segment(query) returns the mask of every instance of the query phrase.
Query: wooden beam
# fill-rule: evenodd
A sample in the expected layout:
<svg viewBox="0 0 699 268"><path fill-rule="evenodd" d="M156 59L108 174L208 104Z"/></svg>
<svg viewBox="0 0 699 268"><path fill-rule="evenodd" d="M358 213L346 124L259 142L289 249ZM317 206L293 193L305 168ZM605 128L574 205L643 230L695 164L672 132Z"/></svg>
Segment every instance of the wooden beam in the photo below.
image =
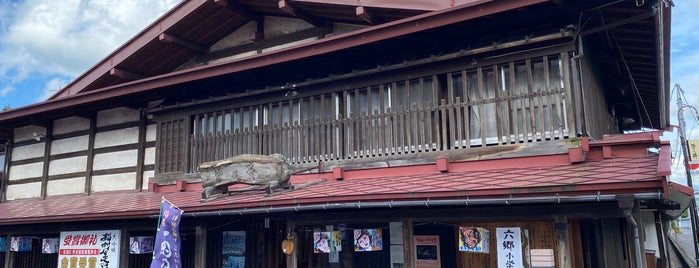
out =
<svg viewBox="0 0 699 268"><path fill-rule="evenodd" d="M208 53L209 49L205 47L198 45L183 39L166 33L161 33L159 36L159 40L166 43L170 44L170 43L178 45L195 51L204 54Z"/></svg>
<svg viewBox="0 0 699 268"><path fill-rule="evenodd" d="M279 9L286 13L287 13L303 20L317 27L327 24L324 20L320 19L292 6L288 1L284 0L279 0L278 5Z"/></svg>
<svg viewBox="0 0 699 268"><path fill-rule="evenodd" d="M141 79L146 78L146 76L127 71L122 69L116 68L112 68L109 73L112 76L127 80L137 80Z"/></svg>
<svg viewBox="0 0 699 268"><path fill-rule="evenodd" d="M368 23L372 25L382 24L384 21L381 19L377 17L372 13L368 11L365 7L361 6L357 6L355 10L356 15Z"/></svg>
<svg viewBox="0 0 699 268"><path fill-rule="evenodd" d="M38 136L36 137L37 141L41 138L43 138L44 145L44 154L42 162L43 162L42 178L41 187L41 198L44 199L47 197L49 172L50 159L52 140L52 132L53 134L52 124L48 124L46 128L46 133L44 137Z"/></svg>
<svg viewBox="0 0 699 268"><path fill-rule="evenodd" d="M236 2L229 0L214 0L214 3L227 8L236 13L246 17L250 19L256 20L259 18L263 17L256 12L252 11L249 9L244 7Z"/></svg>
<svg viewBox="0 0 699 268"><path fill-rule="evenodd" d="M97 122L97 115L93 114L90 118L90 123L88 138L87 159L85 175L85 184L84 193L90 196L92 185L92 177L93 173L92 172L95 152L94 154L94 148L95 138L97 131L96 120Z"/></svg>

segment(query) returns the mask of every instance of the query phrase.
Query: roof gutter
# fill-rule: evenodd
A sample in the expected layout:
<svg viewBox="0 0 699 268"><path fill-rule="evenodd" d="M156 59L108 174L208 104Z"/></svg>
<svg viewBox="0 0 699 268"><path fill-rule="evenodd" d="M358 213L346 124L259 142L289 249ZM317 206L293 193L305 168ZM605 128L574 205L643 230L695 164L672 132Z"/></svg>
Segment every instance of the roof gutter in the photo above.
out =
<svg viewBox="0 0 699 268"><path fill-rule="evenodd" d="M147 78L66 97L51 100L0 113L0 122L15 120L41 113L45 113L56 110L66 109L87 103L111 99L146 92L150 90L179 84L243 71L300 59L359 46L366 44L435 28L541 3L548 2L547 0L494 1L489 0L482 0L443 10L428 13L344 34L331 37L307 44L295 46L250 57L209 65L184 70Z"/></svg>
<svg viewBox="0 0 699 268"><path fill-rule="evenodd" d="M320 211L342 209L361 209L384 208L415 207L467 206L476 205L504 205L527 204L536 204L547 203L552 204L582 202L596 202L613 201L617 200L617 195L611 194L599 194L576 196L562 196L558 195L537 197L524 197L461 199L433 200L396 201L368 202L328 203L323 204L271 207L250 208L213 211L193 212L187 212L183 213L183 217L197 217L220 216L262 214L290 212L312 211L316 210ZM662 192L650 192L633 194L634 199L643 200L660 199L664 198ZM158 218L158 215L151 215L150 218Z"/></svg>

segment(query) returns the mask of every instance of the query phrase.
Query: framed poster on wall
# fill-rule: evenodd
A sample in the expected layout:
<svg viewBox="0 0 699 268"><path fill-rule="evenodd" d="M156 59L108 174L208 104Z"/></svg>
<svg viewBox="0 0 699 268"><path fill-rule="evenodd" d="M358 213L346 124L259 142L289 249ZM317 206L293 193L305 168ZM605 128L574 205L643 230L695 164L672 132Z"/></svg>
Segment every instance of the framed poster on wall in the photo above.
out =
<svg viewBox="0 0 699 268"><path fill-rule="evenodd" d="M415 268L437 268L441 267L440 250L440 245L439 236L414 236L413 243L414 243L415 261Z"/></svg>

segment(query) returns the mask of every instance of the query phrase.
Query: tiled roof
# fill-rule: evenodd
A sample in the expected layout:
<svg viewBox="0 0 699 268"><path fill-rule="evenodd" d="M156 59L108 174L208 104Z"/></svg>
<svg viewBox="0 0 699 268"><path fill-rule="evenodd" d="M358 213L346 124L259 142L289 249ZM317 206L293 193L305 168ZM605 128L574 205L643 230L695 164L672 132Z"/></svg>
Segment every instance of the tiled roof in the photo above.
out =
<svg viewBox="0 0 699 268"><path fill-rule="evenodd" d="M659 159L656 155L634 158L613 158L574 164L556 164L549 166L503 168L488 170L422 174L339 180L329 179L323 182L290 191L268 196L262 191L245 192L201 202L201 191L189 191L168 193L146 192L107 192L88 195L69 195L48 197L44 200L33 199L17 200L0 203L0 224L80 220L147 217L158 213L160 201L163 196L186 212L226 211L244 209L291 207L300 207L322 204L338 204L354 202L402 201L495 198L519 198L549 196L570 196L610 194L656 193L667 199L668 186L691 196L691 191L685 187L666 182L664 175L658 174Z"/></svg>

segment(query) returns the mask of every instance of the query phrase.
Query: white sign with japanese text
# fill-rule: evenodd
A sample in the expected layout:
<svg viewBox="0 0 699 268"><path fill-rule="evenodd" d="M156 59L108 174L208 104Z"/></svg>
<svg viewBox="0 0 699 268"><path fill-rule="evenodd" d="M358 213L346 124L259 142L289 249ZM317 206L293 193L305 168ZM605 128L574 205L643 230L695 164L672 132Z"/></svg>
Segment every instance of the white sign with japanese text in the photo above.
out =
<svg viewBox="0 0 699 268"><path fill-rule="evenodd" d="M59 245L58 268L78 267L103 267L101 268L119 267L120 245L121 234L119 230L103 230L99 231L79 231L61 232L60 236Z"/></svg>
<svg viewBox="0 0 699 268"><path fill-rule="evenodd" d="M496 228L497 256L498 268L519 268L523 267L521 231L519 227L507 227L503 228Z"/></svg>

